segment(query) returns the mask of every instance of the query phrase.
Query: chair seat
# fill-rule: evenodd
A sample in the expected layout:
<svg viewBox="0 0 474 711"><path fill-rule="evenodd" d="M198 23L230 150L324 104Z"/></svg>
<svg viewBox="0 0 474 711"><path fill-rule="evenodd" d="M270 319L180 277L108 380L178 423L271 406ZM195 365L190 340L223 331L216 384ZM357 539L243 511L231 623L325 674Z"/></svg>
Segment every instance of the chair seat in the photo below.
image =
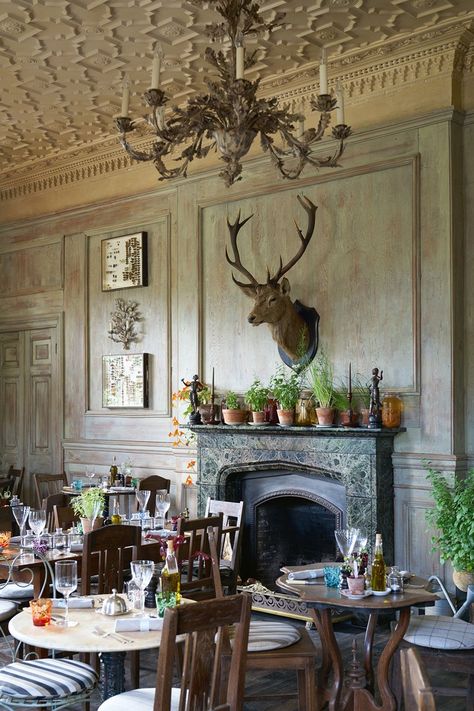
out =
<svg viewBox="0 0 474 711"><path fill-rule="evenodd" d="M451 650L474 649L474 625L459 619L445 616L433 616L417 616L412 618L404 638L404 640L414 645L436 649L445 650Z"/></svg>
<svg viewBox="0 0 474 711"><path fill-rule="evenodd" d="M98 711L122 711L127 708L134 711L153 711L155 692L155 688L143 688L130 691L111 697L101 704ZM177 711L179 704L180 690L173 687L171 698L171 711Z"/></svg>
<svg viewBox="0 0 474 711"><path fill-rule="evenodd" d="M3 622L9 619L18 612L18 606L15 602L8 600L0 600L0 622Z"/></svg>
<svg viewBox="0 0 474 711"><path fill-rule="evenodd" d="M3 701L5 696L15 700L26 699L36 699L39 703L41 699L61 698L87 691L95 687L98 680L98 676L92 667L79 661L67 659L48 659L40 659L14 662L0 669L0 693Z"/></svg>
<svg viewBox="0 0 474 711"><path fill-rule="evenodd" d="M34 596L34 592L33 585L29 584L16 583L10 582L0 588L0 599L17 600L32 599Z"/></svg>
<svg viewBox="0 0 474 711"><path fill-rule="evenodd" d="M298 642L302 638L296 627L288 623L281 622L251 621L249 629L249 636L247 648L247 652L258 652L274 650L285 648Z"/></svg>

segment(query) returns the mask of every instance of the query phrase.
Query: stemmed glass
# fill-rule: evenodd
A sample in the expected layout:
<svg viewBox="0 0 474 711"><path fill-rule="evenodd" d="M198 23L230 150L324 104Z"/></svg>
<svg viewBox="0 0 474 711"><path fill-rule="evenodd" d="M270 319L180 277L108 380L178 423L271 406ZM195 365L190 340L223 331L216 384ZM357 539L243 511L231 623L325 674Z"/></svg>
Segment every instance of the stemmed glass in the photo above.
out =
<svg viewBox="0 0 474 711"><path fill-rule="evenodd" d="M86 470L85 472L86 476L89 480L89 485L91 488L92 484L92 481L95 475L95 468L91 466L86 466Z"/></svg>
<svg viewBox="0 0 474 711"><path fill-rule="evenodd" d="M136 490L135 495L140 508L140 518L144 518L146 506L150 497L151 491L149 490Z"/></svg>
<svg viewBox="0 0 474 711"><path fill-rule="evenodd" d="M20 545L22 544L25 533L26 522L28 518L30 511L30 507L22 504L17 505L12 507L12 511L20 530Z"/></svg>
<svg viewBox="0 0 474 711"><path fill-rule="evenodd" d="M158 528L165 528L165 520L166 514L170 507L170 497L169 493L165 490L158 490L156 493L156 509L155 514L156 518L160 519L158 524Z"/></svg>
<svg viewBox="0 0 474 711"><path fill-rule="evenodd" d="M28 518L30 527L33 533L37 536L38 540L46 525L46 511L41 509L30 509Z"/></svg>
<svg viewBox="0 0 474 711"><path fill-rule="evenodd" d="M55 586L57 591L63 594L66 600L64 620L59 620L55 623L61 626L70 627L75 626L79 623L73 620L69 620L68 605L69 595L76 590L78 581L77 576L77 561L59 561L55 563Z"/></svg>
<svg viewBox="0 0 474 711"><path fill-rule="evenodd" d="M338 547L344 558L350 557L352 554L358 537L360 532L358 528L347 528L345 529L341 529L335 530L335 536Z"/></svg>
<svg viewBox="0 0 474 711"><path fill-rule="evenodd" d="M368 538L367 532L364 531L359 529L359 531L358 535L354 549L357 553L361 554L366 549Z"/></svg>
<svg viewBox="0 0 474 711"><path fill-rule="evenodd" d="M154 562L149 560L138 560L131 562L131 571L133 580L140 590L140 616L144 616L145 590L153 575L154 569Z"/></svg>

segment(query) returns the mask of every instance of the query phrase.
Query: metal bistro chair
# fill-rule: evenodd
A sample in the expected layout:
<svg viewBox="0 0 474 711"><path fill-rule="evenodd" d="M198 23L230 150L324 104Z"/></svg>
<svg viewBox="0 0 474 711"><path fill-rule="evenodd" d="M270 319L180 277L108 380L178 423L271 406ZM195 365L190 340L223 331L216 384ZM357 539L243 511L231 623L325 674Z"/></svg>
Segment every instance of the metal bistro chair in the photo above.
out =
<svg viewBox="0 0 474 711"><path fill-rule="evenodd" d="M14 648L10 645L12 662L0 669L0 709L10 710L19 708L26 709L50 709L56 711L63 708L67 708L76 703L87 702L98 683L98 676L93 668L86 664L72 659L45 658L19 659L18 655L21 645ZM17 605L12 601L0 601L0 618L3 635L5 626L18 610ZM44 588L51 579L54 589L54 574L48 559L38 554L45 567ZM33 572L29 583L17 582L12 578L12 566L7 580L0 585L15 585L19 587L30 584L33 578Z"/></svg>
<svg viewBox="0 0 474 711"><path fill-rule="evenodd" d="M166 610L159 653L155 688L141 688L111 697L99 707L99 711L122 711L127 708L145 711L169 711L173 709L206 709L210 711L241 711L243 707L243 696L245 673L245 662L250 616L250 596L238 595L215 600L180 606ZM235 633L230 665L223 665L222 658L225 637L229 625L234 625ZM183 661L179 688L173 688L173 668L178 658L178 645L182 642L177 638L185 636ZM223 668L229 673L223 674Z"/></svg>

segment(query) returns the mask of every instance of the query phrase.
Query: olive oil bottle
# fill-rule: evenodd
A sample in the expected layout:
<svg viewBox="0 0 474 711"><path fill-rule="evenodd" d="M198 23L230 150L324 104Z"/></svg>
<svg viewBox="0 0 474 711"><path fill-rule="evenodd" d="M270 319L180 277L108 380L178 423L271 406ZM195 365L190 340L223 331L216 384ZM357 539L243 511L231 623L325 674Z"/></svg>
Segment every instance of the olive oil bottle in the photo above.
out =
<svg viewBox="0 0 474 711"><path fill-rule="evenodd" d="M180 574L174 549L174 544L173 540L167 540L167 551L165 563L161 574L160 585L162 597L169 603L179 604L180 600Z"/></svg>
<svg viewBox="0 0 474 711"><path fill-rule="evenodd" d="M122 521L120 513L120 510L118 497L117 496L114 500L111 518L111 523L115 525L120 524L121 524Z"/></svg>
<svg viewBox="0 0 474 711"><path fill-rule="evenodd" d="M374 556L372 564L371 581L371 586L372 590L381 592L386 590L386 568L383 556L382 533L376 533Z"/></svg>

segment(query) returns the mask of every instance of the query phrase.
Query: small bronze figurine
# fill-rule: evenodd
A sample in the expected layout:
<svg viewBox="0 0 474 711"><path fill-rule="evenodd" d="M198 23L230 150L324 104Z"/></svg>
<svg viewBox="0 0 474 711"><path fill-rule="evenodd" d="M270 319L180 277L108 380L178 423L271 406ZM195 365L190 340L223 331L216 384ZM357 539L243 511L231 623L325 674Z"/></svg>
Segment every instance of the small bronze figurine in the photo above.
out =
<svg viewBox="0 0 474 711"><path fill-rule="evenodd" d="M200 414L198 410L199 406L199 397L198 393L203 390L204 386L199 379L199 377L196 373L193 377L192 381L187 381L182 379L183 384L190 389L190 400L192 411L189 417L189 423L194 425L201 424L201 418Z"/></svg>
<svg viewBox="0 0 474 711"><path fill-rule="evenodd" d="M375 367L372 371L372 376L369 389L370 393L370 400L369 415L368 428L373 429L380 428L382 423L381 416L381 409L379 384L383 379L383 370L381 370L379 376L379 369Z"/></svg>

